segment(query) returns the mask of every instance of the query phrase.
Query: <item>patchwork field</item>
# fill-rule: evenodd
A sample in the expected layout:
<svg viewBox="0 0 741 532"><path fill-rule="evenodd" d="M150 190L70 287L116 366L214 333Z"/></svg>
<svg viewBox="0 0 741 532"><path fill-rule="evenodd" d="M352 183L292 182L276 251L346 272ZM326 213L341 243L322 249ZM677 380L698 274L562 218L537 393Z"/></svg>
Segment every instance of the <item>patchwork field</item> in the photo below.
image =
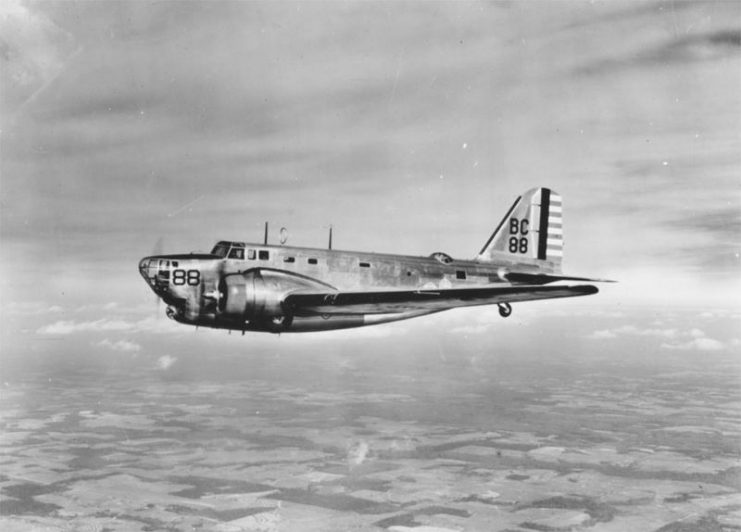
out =
<svg viewBox="0 0 741 532"><path fill-rule="evenodd" d="M417 362L375 365L372 357L361 358L339 372L325 366L327 359L297 361L256 354L242 360L213 356L210 363L242 368L251 378L228 378L204 369L204 359L181 360L166 371L151 371L157 361L141 360L134 367L76 367L49 378L40 374L5 384L2 394L1 530L222 530L344 530L434 531L452 530L543 531L564 530L729 531L741 529L740 404L738 361L729 354L700 359L684 352L681 358L657 358L650 367L639 357L559 362L531 357L505 363L494 355L473 367L457 367L452 359L430 359L421 372Z"/></svg>

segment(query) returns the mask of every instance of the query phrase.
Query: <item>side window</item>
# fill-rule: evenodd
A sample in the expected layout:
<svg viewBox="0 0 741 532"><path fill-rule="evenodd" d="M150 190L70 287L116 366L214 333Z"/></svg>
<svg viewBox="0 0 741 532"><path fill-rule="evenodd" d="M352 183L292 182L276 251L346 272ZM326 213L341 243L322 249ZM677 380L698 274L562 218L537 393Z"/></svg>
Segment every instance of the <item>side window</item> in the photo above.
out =
<svg viewBox="0 0 741 532"><path fill-rule="evenodd" d="M248 249L248 251L247 256L249 260L255 260L256 256L256 253L254 249Z"/></svg>
<svg viewBox="0 0 741 532"><path fill-rule="evenodd" d="M242 248L232 248L229 254L229 258L234 259L244 260L244 249Z"/></svg>
<svg viewBox="0 0 741 532"><path fill-rule="evenodd" d="M310 264L316 265L318 262L316 258L309 258L308 261L309 265Z"/></svg>
<svg viewBox="0 0 741 532"><path fill-rule="evenodd" d="M260 250L259 253L259 259L262 260L269 260L269 251L265 250Z"/></svg>
<svg viewBox="0 0 741 532"><path fill-rule="evenodd" d="M467 279L466 278L466 272L463 270L457 270L456 273L456 279L463 280Z"/></svg>
<svg viewBox="0 0 741 532"><path fill-rule="evenodd" d="M359 266L364 268L368 268L370 267L370 263L366 262L361 262L360 261Z"/></svg>
<svg viewBox="0 0 741 532"><path fill-rule="evenodd" d="M295 262L295 258L291 256L287 256L283 258L283 261L286 263L293 263Z"/></svg>

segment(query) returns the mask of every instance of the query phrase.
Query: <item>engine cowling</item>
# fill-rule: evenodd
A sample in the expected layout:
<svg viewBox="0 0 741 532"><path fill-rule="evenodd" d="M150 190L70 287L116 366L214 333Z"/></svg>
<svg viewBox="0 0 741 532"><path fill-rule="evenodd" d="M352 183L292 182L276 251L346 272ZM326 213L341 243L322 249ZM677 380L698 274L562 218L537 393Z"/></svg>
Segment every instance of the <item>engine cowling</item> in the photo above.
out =
<svg viewBox="0 0 741 532"><path fill-rule="evenodd" d="M275 310L266 313L266 293L264 280L257 269L241 274L228 274L221 278L218 289L219 296L217 305L220 316L240 323L253 322L260 318L269 318L271 314L275 314ZM276 302L279 307L279 301L274 301L273 308Z"/></svg>
<svg viewBox="0 0 741 532"><path fill-rule="evenodd" d="M234 324L235 328L264 329L278 331L288 329L294 318L281 303L288 292L301 288L321 288L325 290L333 288L315 280L283 271L263 269L253 269L245 272L223 275L218 286L217 316L220 320Z"/></svg>

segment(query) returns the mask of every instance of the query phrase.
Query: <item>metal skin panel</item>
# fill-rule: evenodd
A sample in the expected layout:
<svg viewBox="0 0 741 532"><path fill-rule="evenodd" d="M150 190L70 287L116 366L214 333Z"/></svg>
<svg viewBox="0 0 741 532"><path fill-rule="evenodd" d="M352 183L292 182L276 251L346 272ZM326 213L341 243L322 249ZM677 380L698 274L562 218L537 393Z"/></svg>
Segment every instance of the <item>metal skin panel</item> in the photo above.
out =
<svg viewBox="0 0 741 532"><path fill-rule="evenodd" d="M539 211L543 197L561 198L547 189L532 189L520 196L474 260L454 260L444 254L427 257L244 243L234 243L231 249L239 248L239 259L209 254L183 254L146 257L139 264L139 272L151 288L168 306L167 315L180 323L242 331L299 332L357 327L407 319L462 306L500 304L500 314L506 317L511 311L510 302L588 295L598 292L594 286L542 286L557 281L590 279L560 275L560 258L540 260L547 231L551 238L562 235L560 225L554 229ZM511 243L513 238L529 240L520 250ZM228 251L230 243L224 241L215 247L214 252L224 245Z"/></svg>

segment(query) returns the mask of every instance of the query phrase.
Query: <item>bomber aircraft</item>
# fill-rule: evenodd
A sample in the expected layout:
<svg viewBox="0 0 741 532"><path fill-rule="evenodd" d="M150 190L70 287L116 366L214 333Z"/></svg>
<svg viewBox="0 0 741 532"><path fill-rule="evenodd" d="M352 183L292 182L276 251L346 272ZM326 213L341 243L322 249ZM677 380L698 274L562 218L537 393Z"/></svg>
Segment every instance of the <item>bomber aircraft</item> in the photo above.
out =
<svg viewBox="0 0 741 532"><path fill-rule="evenodd" d="M222 241L217 243L211 252L152 256L143 258L139 264L140 274L158 297L167 304L166 316L184 324L240 331L260 331L276 333L329 330L365 326L413 318L459 307L497 304L502 318L512 313L511 303L535 300L581 296L597 293L599 289L589 284L550 284L565 281L604 281L560 274L563 251L562 198L549 188L534 188L519 196L473 260L457 260L440 251L424 257L335 250L331 249L331 235L328 249L267 245L267 230L264 244Z"/></svg>

